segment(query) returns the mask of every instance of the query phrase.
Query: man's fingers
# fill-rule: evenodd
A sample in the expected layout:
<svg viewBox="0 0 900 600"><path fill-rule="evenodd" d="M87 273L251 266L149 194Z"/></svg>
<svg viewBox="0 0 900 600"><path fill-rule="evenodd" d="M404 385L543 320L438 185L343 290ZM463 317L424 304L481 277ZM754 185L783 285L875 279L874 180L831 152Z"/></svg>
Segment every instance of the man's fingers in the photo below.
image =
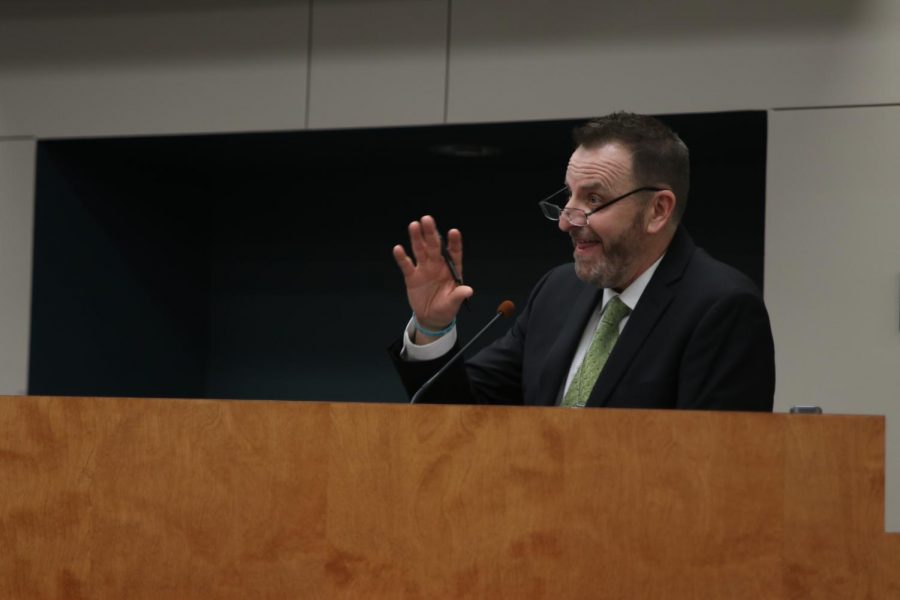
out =
<svg viewBox="0 0 900 600"><path fill-rule="evenodd" d="M408 227L412 252L416 264L421 266L423 262L431 260L438 260L442 262L441 249L441 237L434 218L429 215L425 215L418 221L411 222Z"/></svg>
<svg viewBox="0 0 900 600"><path fill-rule="evenodd" d="M393 247L393 256L404 277L407 278L413 275L415 271L415 267L411 258L406 253L403 247L399 244Z"/></svg>
<svg viewBox="0 0 900 600"><path fill-rule="evenodd" d="M417 263L418 263L428 258L428 253L423 235L421 222L417 221L414 221L409 224L408 229L411 249Z"/></svg>
<svg viewBox="0 0 900 600"><path fill-rule="evenodd" d="M440 252L441 239L434 218L429 215L424 215L421 220L422 236L429 252Z"/></svg>
<svg viewBox="0 0 900 600"><path fill-rule="evenodd" d="M457 311L465 300L471 298L474 294L474 290L472 287L465 285L460 285L453 289L450 294L453 300L457 305Z"/></svg>
<svg viewBox="0 0 900 600"><path fill-rule="evenodd" d="M463 263L462 240L461 232L457 229L452 229L448 231L447 238L447 249L455 265L458 274L462 277L463 273Z"/></svg>

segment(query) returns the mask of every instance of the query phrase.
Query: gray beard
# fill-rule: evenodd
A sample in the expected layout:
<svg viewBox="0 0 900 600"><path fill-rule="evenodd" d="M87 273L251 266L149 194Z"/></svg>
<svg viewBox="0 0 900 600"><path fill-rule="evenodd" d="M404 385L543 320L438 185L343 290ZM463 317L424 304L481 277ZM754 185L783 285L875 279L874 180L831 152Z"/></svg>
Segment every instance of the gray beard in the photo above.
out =
<svg viewBox="0 0 900 600"><path fill-rule="evenodd" d="M605 240L603 244L603 260L597 261L575 257L575 267L576 275L583 281L599 288L608 288L621 291L629 284L635 261L639 256L642 219L639 214L632 224L631 228L624 233L622 237L614 241Z"/></svg>
<svg viewBox="0 0 900 600"><path fill-rule="evenodd" d="M598 262L575 258L575 273L582 281L599 288L609 288L621 291L625 287L628 277L629 268L633 262L624 256L610 253Z"/></svg>

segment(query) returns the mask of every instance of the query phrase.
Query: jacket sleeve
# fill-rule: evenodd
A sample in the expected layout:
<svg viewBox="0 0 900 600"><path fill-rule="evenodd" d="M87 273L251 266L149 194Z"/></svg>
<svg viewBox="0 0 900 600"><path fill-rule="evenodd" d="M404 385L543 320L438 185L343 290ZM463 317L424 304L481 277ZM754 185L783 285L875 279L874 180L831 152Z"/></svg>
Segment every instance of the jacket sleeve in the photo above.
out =
<svg viewBox="0 0 900 600"><path fill-rule="evenodd" d="M727 296L713 304L699 322L687 343L680 367L677 408L747 411L771 411L773 407L775 382L774 346L768 314L761 298L751 292Z"/></svg>
<svg viewBox="0 0 900 600"><path fill-rule="evenodd" d="M538 283L532 291L525 306L506 333L466 361L461 360L452 366L423 395L419 401L423 403L523 405L522 380L522 368L527 326L534 298L541 290L549 277L549 272ZM459 350L460 342L451 353L433 361L411 362L401 358L402 341L397 340L389 348L389 353L397 371L410 397Z"/></svg>

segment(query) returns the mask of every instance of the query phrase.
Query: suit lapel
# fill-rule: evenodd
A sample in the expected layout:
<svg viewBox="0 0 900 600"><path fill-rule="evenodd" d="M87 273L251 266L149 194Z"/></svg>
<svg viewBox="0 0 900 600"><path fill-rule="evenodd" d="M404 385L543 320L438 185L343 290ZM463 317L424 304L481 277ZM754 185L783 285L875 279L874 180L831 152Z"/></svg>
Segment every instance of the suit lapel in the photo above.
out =
<svg viewBox="0 0 900 600"><path fill-rule="evenodd" d="M539 393L538 398L543 405L553 405L556 401L560 390L570 369L572 360L585 327L594 310L602 298L602 290L591 286L585 285L572 304L567 317L555 341L547 352L547 357L541 370L538 386Z"/></svg>
<svg viewBox="0 0 900 600"><path fill-rule="evenodd" d="M694 250L694 245L688 233L680 226L663 259L640 298L605 365L588 399L587 406L603 406L608 403L613 392L652 330L674 297L673 284L680 279Z"/></svg>

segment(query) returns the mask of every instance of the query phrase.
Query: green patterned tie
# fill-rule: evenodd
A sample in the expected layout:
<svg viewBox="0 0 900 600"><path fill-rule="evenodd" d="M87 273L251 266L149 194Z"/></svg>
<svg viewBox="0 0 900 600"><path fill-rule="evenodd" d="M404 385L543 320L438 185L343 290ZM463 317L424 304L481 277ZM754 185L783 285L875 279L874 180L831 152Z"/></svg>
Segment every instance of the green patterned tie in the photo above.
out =
<svg viewBox="0 0 900 600"><path fill-rule="evenodd" d="M619 324L630 313L630 309L620 300L618 296L614 296L609 302L601 318L600 324L595 332L591 345L575 375L564 398L562 405L568 407L584 407L601 371L607 360L609 355L619 336Z"/></svg>

